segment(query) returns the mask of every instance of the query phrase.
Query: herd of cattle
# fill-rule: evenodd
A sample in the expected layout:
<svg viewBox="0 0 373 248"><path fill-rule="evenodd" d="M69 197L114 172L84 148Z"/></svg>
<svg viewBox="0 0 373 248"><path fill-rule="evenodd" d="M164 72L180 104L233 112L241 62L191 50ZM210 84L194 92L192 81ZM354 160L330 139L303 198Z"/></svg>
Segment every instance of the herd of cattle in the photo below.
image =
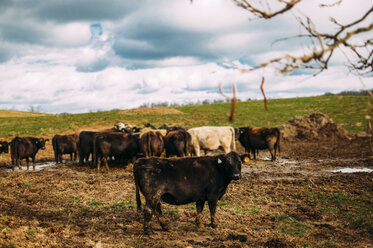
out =
<svg viewBox="0 0 373 248"><path fill-rule="evenodd" d="M277 128L255 128L247 127L235 128L227 126L223 127L217 127L207 126L188 129L181 127L170 127L163 125L157 129L148 123L142 130L138 128L130 128L121 122L109 130L99 132L91 131L83 131L78 135L56 135L52 138L52 142L56 163L62 163L62 154L70 154L70 160L75 160L79 155L79 164L87 164L91 155L93 166L97 166L99 172L101 164L109 170L108 161L113 160L120 164L134 163L133 171L136 187L136 198L138 212L141 208L140 191L144 195L146 202L144 209L144 233L150 232L149 222L154 212L164 230L169 228L161 213L161 201L171 204L178 205L196 202L197 215L195 220L198 226L200 222L200 215L207 200L211 217L211 226L215 226L214 216L217 202L224 194L229 183L241 177L241 163L246 154L240 156L236 152L236 140L238 140L248 153L253 153L255 160L257 150L268 149L272 157L272 161L276 159L276 154L279 149L280 133ZM28 170L30 157L35 170L35 156L40 149L45 149L45 145L48 139L29 137L16 137L10 142L0 141L0 152L7 153L10 145L12 165L13 170L17 165L21 170L21 160L26 159ZM221 148L225 152L212 156L201 156L201 150L206 155L208 151L214 151ZM161 158L161 154L165 154L165 158Z"/></svg>

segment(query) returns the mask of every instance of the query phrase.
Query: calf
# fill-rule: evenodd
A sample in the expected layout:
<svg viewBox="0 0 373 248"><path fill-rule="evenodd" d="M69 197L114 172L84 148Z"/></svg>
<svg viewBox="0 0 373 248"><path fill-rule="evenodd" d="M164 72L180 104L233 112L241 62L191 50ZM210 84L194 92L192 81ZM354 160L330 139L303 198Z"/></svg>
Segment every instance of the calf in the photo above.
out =
<svg viewBox="0 0 373 248"><path fill-rule="evenodd" d="M280 151L280 132L278 128L251 127L242 127L238 129L238 140L248 153L252 152L255 160L256 158L256 150L268 149L271 154L271 161L276 161L276 156L277 150Z"/></svg>
<svg viewBox="0 0 373 248"><path fill-rule="evenodd" d="M164 230L168 229L166 222L161 213L161 201L174 205L180 205L195 202L197 211L196 222L198 227L201 222L201 213L207 200L210 210L211 226L215 228L215 213L218 200L225 194L228 184L233 180L238 180L241 176L241 163L239 155L234 152L230 152L232 153L213 156L178 158L150 158L148 159L142 158L136 161L133 168L136 190L137 211L141 211L141 202L139 190L144 195L146 202L144 210L144 233L152 232L149 226L149 222L154 212Z"/></svg>
<svg viewBox="0 0 373 248"><path fill-rule="evenodd" d="M191 135L187 131L181 130L175 130L173 131L169 131L164 138L165 148L167 157L174 155L178 156L179 157L189 156L190 154L191 139Z"/></svg>
<svg viewBox="0 0 373 248"><path fill-rule="evenodd" d="M94 143L93 155L94 165L96 165L99 172L100 172L100 166L103 162L107 170L109 170L108 162L107 159L113 156L119 159L124 159L133 161L135 156L139 153L139 139L137 135L126 134L122 133L98 133L94 135L93 145Z"/></svg>
<svg viewBox="0 0 373 248"><path fill-rule="evenodd" d="M65 154L70 154L70 157L71 161L76 160L77 152L78 152L77 141L77 135L73 134L71 135L56 135L52 138L52 142L55 158L56 163L62 163L62 155Z"/></svg>
<svg viewBox="0 0 373 248"><path fill-rule="evenodd" d="M29 158L31 157L33 164L33 168L35 171L35 157L39 149L45 149L45 143L50 140L48 139L29 137L15 137L11 142L11 152L12 166L12 170L14 170L16 165L17 166L21 169L21 161L22 159L26 159L27 165L27 169L29 169Z"/></svg>
<svg viewBox="0 0 373 248"><path fill-rule="evenodd" d="M153 131L149 131L149 132L143 134L140 139L140 146L142 151L146 158L153 156L155 156L159 157L162 153L164 149L164 138L162 134L158 131L154 132Z"/></svg>
<svg viewBox="0 0 373 248"><path fill-rule="evenodd" d="M4 153L8 153L9 149L9 145L11 144L6 141L0 141L0 154L4 152Z"/></svg>

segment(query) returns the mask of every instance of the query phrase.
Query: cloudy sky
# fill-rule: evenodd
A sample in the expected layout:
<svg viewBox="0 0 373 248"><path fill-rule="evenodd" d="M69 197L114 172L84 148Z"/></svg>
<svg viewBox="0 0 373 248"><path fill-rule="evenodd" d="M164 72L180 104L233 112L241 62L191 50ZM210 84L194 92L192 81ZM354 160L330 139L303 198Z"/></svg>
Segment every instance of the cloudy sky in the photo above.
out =
<svg viewBox="0 0 373 248"><path fill-rule="evenodd" d="M28 111L32 109L49 113L77 113L90 111L134 108L146 103L168 102L173 103L182 103L208 99L223 99L217 90L220 82L228 95L232 82L238 86L238 97L242 100L263 98L259 89L261 77L265 77L265 90L268 98L278 98L319 95L328 92L339 92L345 90L360 90L365 88L358 78L346 70L344 53L337 53L328 70L314 78L310 71L298 71L289 75L281 75L272 67L243 74L240 69L247 68L285 53L306 51L305 43L297 39L289 39L272 44L275 40L301 34L302 30L294 16L307 15L314 19L317 28L335 31L335 27L328 19L331 15L344 24L360 16L371 7L368 0L345 0L332 11L328 8L320 9L316 0L306 0L288 15L265 21L252 19L248 12L238 7L230 0L173 0L133 0L129 1L117 0L0 0L0 109L6 109ZM363 82L367 88L373 88L373 77L363 77ZM324 0L323 3L336 2Z"/></svg>

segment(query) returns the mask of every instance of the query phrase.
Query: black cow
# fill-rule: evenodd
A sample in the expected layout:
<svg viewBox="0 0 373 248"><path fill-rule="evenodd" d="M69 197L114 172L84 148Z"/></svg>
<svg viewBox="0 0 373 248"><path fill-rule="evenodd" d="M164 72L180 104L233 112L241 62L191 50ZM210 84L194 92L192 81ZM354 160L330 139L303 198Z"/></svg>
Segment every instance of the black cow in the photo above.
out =
<svg viewBox="0 0 373 248"><path fill-rule="evenodd" d="M94 135L98 132L90 131L82 131L79 135L78 150L79 148L79 157L80 155L79 162L80 164L84 164L88 162L90 154L94 153L93 152L93 139Z"/></svg>
<svg viewBox="0 0 373 248"><path fill-rule="evenodd" d="M33 168L35 171L35 157L39 149L45 150L45 143L50 140L48 139L41 138L27 137L15 137L11 142L11 152L12 166L12 170L14 170L16 165L17 166L21 169L21 161L22 159L26 159L27 165L27 169L29 169L29 158L31 157L33 164Z"/></svg>
<svg viewBox="0 0 373 248"><path fill-rule="evenodd" d="M4 153L8 153L9 149L9 145L11 144L6 141L0 141L0 154L4 152Z"/></svg>
<svg viewBox="0 0 373 248"><path fill-rule="evenodd" d="M169 131L164 138L165 148L167 157L174 155L178 156L179 157L190 156L191 136L187 131L181 130L175 130L173 131Z"/></svg>
<svg viewBox="0 0 373 248"><path fill-rule="evenodd" d="M142 151L146 158L153 156L157 156L157 157L161 156L162 153L164 149L164 138L162 134L158 131L154 132L150 131L143 134L140 139L140 147Z"/></svg>
<svg viewBox="0 0 373 248"><path fill-rule="evenodd" d="M280 132L278 128L251 127L242 127L238 129L238 140L248 153L252 152L255 160L256 158L256 150L268 149L271 154L271 160L274 161L276 160L276 156L277 150L280 151Z"/></svg>
<svg viewBox="0 0 373 248"><path fill-rule="evenodd" d="M148 123L143 126L146 128L150 128L154 130L156 129L156 127L149 123Z"/></svg>
<svg viewBox="0 0 373 248"><path fill-rule="evenodd" d="M65 154L70 154L70 157L71 161L76 160L76 158L78 150L78 141L77 143L78 138L77 135L73 134L71 135L56 135L52 138L52 142L55 158L56 163L62 163L62 155Z"/></svg>
<svg viewBox="0 0 373 248"><path fill-rule="evenodd" d="M141 211L141 201L139 191L143 194L146 200L146 204L144 210L144 232L147 233L151 232L149 222L154 212L164 230L168 229L166 221L162 216L161 209L161 201L174 205L181 205L196 202L197 215L196 216L196 223L199 227L201 220L201 213L204 207L205 201L207 201L209 206L211 219L211 226L215 228L215 212L218 200L225 194L228 184L233 180L238 180L241 176L241 161L239 155L234 152L230 152L232 153L213 156L178 158L141 158L135 162L133 170L136 188L137 211Z"/></svg>
<svg viewBox="0 0 373 248"><path fill-rule="evenodd" d="M159 127L159 129L163 129L167 130L167 132L178 130L181 130L186 131L187 129L183 127L177 126L170 126L172 127L165 125L167 124L163 124L163 125Z"/></svg>
<svg viewBox="0 0 373 248"><path fill-rule="evenodd" d="M138 135L134 135L122 133L98 133L94 135L93 143L94 143L93 155L94 165L97 166L98 171L100 172L100 166L103 162L107 170L109 170L107 159L113 157L113 156L117 159L122 159L134 161L134 159L139 152L139 140Z"/></svg>

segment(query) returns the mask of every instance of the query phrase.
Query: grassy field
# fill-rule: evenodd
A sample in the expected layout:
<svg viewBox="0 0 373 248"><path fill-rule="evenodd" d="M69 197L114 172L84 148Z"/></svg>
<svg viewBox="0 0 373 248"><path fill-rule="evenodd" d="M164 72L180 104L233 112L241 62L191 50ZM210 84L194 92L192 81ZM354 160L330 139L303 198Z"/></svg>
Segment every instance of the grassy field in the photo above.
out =
<svg viewBox="0 0 373 248"><path fill-rule="evenodd" d="M369 97L357 96L320 96L313 97L282 99L274 99L268 101L269 111L265 111L262 100L238 102L234 123L230 123L226 117L230 111L231 103L223 103L207 105L202 105L184 106L165 108L122 110L115 110L109 111L78 114L66 114L56 115L0 110L0 137L10 138L16 136L51 136L58 133L70 133L79 129L92 128L112 127L116 121L120 121L131 125L142 126L147 123L150 123L157 127L163 124L172 125L178 125L188 127L193 127L207 125L231 125L235 127L248 126L260 126L269 127L282 125L294 116L307 114L315 112L321 112L329 116L337 123L349 131L365 131L367 124L365 116L371 114L369 110Z"/></svg>

